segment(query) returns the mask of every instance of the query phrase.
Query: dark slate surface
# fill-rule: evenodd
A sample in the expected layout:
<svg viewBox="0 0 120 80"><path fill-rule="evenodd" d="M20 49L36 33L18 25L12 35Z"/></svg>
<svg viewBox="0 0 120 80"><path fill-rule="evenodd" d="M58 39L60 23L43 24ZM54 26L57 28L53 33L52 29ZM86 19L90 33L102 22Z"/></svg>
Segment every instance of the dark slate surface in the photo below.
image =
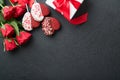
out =
<svg viewBox="0 0 120 80"><path fill-rule="evenodd" d="M26 44L20 48L10 53L4 52L3 49L2 45L0 45L0 80L120 80L120 0L88 0L89 6L88 10L89 14L88 22L82 25L77 25L79 26L72 25L57 12L50 8L51 10L51 15L57 18L58 18L61 23L62 27L60 31L59 31L52 37L46 37L41 30L41 28L32 31L33 36L31 40ZM43 2L46 0L36 0L39 2ZM2 44L1 40L0 44Z"/></svg>

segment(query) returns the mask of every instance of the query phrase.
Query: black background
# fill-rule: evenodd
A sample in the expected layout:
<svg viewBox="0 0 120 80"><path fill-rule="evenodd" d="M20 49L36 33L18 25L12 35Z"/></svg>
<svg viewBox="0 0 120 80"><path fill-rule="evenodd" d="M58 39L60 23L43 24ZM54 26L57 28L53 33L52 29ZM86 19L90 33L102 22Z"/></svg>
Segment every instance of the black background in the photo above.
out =
<svg viewBox="0 0 120 80"><path fill-rule="evenodd" d="M28 43L14 51L8 53L3 51L2 41L0 41L0 80L120 80L120 0L88 0L89 6L88 11L89 13L88 22L84 24L80 25L72 25L61 15L57 12L51 8L51 16L58 18L61 23L62 27L60 31L59 31L52 37L46 37L41 30L41 28L32 31L33 36L31 40ZM36 1L40 2L44 2L46 1L38 0Z"/></svg>

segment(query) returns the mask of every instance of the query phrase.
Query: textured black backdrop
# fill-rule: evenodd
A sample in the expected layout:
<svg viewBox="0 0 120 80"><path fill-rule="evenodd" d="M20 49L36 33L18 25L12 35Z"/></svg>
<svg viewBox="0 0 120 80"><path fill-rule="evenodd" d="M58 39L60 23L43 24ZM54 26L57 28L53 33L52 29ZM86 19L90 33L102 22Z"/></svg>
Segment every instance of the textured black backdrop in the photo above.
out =
<svg viewBox="0 0 120 80"><path fill-rule="evenodd" d="M120 80L120 0L88 0L89 4L89 10L88 8L89 16L88 22L82 25L77 25L79 26L72 25L57 12L50 8L51 10L51 15L57 18L58 18L61 23L62 27L60 31L59 31L52 37L46 37L41 30L41 28L32 31L33 36L31 40L25 45L10 53L4 52L3 49L2 45L0 45L0 80ZM44 0L38 0L38 2L44 2ZM1 42L0 40L0 44L2 44Z"/></svg>

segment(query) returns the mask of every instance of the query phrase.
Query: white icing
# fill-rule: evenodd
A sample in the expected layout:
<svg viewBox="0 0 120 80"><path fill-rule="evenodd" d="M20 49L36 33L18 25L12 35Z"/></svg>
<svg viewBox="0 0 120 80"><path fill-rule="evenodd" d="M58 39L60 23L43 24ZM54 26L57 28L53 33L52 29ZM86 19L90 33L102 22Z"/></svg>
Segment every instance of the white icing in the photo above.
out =
<svg viewBox="0 0 120 80"><path fill-rule="evenodd" d="M31 21L31 17L30 12L26 12L23 17L22 21L22 25L25 30L30 31L32 30L32 28L31 24L32 26Z"/></svg>
<svg viewBox="0 0 120 80"><path fill-rule="evenodd" d="M42 21L44 17L42 14L41 8L39 3L35 3L32 5L31 12L32 16L34 19L34 20L38 21Z"/></svg>

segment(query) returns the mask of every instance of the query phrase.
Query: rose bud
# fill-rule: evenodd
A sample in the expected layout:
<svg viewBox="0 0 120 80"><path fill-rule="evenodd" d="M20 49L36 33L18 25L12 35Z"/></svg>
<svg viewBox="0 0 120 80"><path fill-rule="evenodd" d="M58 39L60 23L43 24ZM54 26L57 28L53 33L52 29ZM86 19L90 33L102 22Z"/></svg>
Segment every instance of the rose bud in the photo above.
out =
<svg viewBox="0 0 120 80"><path fill-rule="evenodd" d="M4 38L5 37L12 37L12 36L14 33L14 29L11 25L6 23L6 24L3 25L0 30Z"/></svg>
<svg viewBox="0 0 120 80"><path fill-rule="evenodd" d="M19 45L25 44L31 37L32 36L29 32L21 31L19 35L16 36L16 39Z"/></svg>
<svg viewBox="0 0 120 80"><path fill-rule="evenodd" d="M21 16L25 13L26 9L26 7L22 5L18 5L13 8L15 8L15 12L14 17L17 18Z"/></svg>
<svg viewBox="0 0 120 80"><path fill-rule="evenodd" d="M12 38L10 39L4 39L4 47L6 51L11 51L15 49L16 47L17 49L17 46L14 39Z"/></svg>
<svg viewBox="0 0 120 80"><path fill-rule="evenodd" d="M9 0L14 4L18 2L18 0L17 0Z"/></svg>
<svg viewBox="0 0 120 80"><path fill-rule="evenodd" d="M14 14L14 10L15 12L14 7L10 6L5 6L4 8L3 6L2 12L5 20L8 20L12 18Z"/></svg>
<svg viewBox="0 0 120 80"><path fill-rule="evenodd" d="M23 5L24 5L28 4L29 0L18 0L18 4Z"/></svg>

